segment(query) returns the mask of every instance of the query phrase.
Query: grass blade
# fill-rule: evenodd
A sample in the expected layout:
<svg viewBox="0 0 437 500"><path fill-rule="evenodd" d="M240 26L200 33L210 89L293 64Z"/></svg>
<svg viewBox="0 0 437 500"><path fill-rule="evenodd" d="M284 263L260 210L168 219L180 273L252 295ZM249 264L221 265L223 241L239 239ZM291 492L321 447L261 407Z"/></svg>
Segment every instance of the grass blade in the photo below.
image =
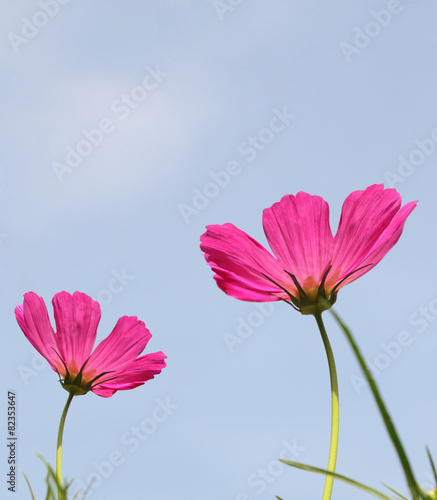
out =
<svg viewBox="0 0 437 500"><path fill-rule="evenodd" d="M436 483L436 487L437 485L437 473L435 465L429 449L427 446L426 450L427 450L428 457L430 461L430 462L433 472Z"/></svg>
<svg viewBox="0 0 437 500"><path fill-rule="evenodd" d="M23 471L22 473L23 475L30 491L31 496L32 500L35 500L35 498L32 488L28 479L25 473Z"/></svg>
<svg viewBox="0 0 437 500"><path fill-rule="evenodd" d="M383 485L397 495L402 500L410 500L406 497L401 493L395 489L391 487L385 483L382 483Z"/></svg>
<svg viewBox="0 0 437 500"><path fill-rule="evenodd" d="M352 479L337 473L328 471L328 470L299 463L285 460L279 460L282 462L293 467L304 470L321 474L326 475L330 475L349 484L350 485L354 486L383 500L393 500L387 496L383 493L356 481Z"/></svg>
<svg viewBox="0 0 437 500"><path fill-rule="evenodd" d="M366 377L390 437L396 450L402 466L410 490L414 500L423 499L423 493L418 485L413 473L412 469L395 427L383 401L376 384L372 377L364 359L350 331L335 312L331 309L332 314L339 324L345 334Z"/></svg>

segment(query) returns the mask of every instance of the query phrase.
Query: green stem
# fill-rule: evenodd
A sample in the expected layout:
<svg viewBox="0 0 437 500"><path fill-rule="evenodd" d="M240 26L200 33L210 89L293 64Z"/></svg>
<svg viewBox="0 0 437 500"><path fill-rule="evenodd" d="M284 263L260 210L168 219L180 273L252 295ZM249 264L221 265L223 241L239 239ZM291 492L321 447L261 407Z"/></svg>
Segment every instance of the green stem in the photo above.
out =
<svg viewBox="0 0 437 500"><path fill-rule="evenodd" d="M332 407L331 420L331 435L329 455L327 470L331 472L335 472L337 456L339 432L339 408L338 387L338 383L335 362L332 350L320 312L316 312L314 315L321 334L327 356L330 374L331 390L331 403ZM326 476L324 490L322 500L330 500L334 481L334 476Z"/></svg>
<svg viewBox="0 0 437 500"><path fill-rule="evenodd" d="M58 494L58 500L67 500L63 498L62 479L62 443L64 426L67 413L72 400L75 395L71 392L70 392L65 406L62 414L59 427L57 443L56 464L56 475Z"/></svg>

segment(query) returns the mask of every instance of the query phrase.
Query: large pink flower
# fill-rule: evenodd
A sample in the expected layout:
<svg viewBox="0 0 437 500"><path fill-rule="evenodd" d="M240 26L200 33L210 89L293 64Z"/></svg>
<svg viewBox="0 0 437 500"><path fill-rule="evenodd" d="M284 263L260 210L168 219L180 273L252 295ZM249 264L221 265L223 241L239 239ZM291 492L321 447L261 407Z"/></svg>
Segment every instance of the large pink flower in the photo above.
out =
<svg viewBox="0 0 437 500"><path fill-rule="evenodd" d="M401 208L401 197L395 189L384 189L383 185L373 185L362 191L355 191L348 196L344 203L337 233L333 238L329 223L329 205L320 197L301 192L294 196L289 194L263 212L263 224L265 235L276 258L267 250L247 234L231 224L207 226L207 231L201 236L201 248L209 265L215 273L215 278L219 287L228 294L239 299L249 301L265 301L284 300L293 305L304 314L313 314L316 308L322 310L328 308L320 305L320 299L324 299L324 304L334 304L339 289L363 275L376 265L395 244L401 235L406 219L418 202L410 202Z"/></svg>
<svg viewBox="0 0 437 500"><path fill-rule="evenodd" d="M63 388L75 394L84 394L90 390L102 397L110 397L118 390L127 390L140 386L160 372L166 366L164 353L160 352L139 356L152 336L144 323L135 317L124 316L119 319L111 334L98 345L91 354L96 339L97 327L101 316L100 305L85 294L76 291L73 295L66 292L60 292L53 297L53 306L57 332L51 326L46 306L42 298L32 292L24 295L24 303L16 307L15 312L18 323L27 338L42 356L46 358L53 370L57 372L62 380Z"/></svg>

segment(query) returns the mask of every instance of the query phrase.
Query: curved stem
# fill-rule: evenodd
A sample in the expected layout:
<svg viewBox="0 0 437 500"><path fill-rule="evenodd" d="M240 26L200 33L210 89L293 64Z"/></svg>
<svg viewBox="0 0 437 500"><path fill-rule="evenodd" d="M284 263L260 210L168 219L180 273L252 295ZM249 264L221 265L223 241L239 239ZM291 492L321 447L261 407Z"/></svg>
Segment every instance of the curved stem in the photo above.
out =
<svg viewBox="0 0 437 500"><path fill-rule="evenodd" d="M331 403L332 407L331 420L331 435L329 455L327 470L331 472L335 472L337 456L339 432L339 410L338 387L338 383L335 362L332 350L320 312L314 313L314 315L322 337L328 361L330 374L331 390ZM334 481L334 476L326 476L325 485L322 500L330 500Z"/></svg>
<svg viewBox="0 0 437 500"><path fill-rule="evenodd" d="M57 441L56 464L56 475L58 494L58 500L67 500L63 498L62 483L62 443L64 426L67 413L72 400L74 396L74 393L69 393L69 395L61 417L59 428Z"/></svg>

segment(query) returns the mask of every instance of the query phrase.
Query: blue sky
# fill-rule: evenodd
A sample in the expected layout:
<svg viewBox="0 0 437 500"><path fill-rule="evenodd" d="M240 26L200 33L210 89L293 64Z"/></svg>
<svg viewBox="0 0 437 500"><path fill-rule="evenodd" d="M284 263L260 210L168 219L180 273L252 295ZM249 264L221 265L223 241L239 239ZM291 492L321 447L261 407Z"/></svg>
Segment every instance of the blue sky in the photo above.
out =
<svg viewBox="0 0 437 500"><path fill-rule="evenodd" d="M24 337L12 312L28 290L43 296L52 316L51 297L61 290L85 292L103 304L98 340L107 336L121 315L137 315L153 334L147 350L166 352L169 366L157 377L140 388L106 399L90 394L73 402L65 427L63 474L82 482L97 474L90 500L146 499L161 500L263 500L275 497L311 499L322 496L323 478L277 465L279 456L320 466L326 465L329 441L330 396L327 363L315 322L284 305L261 306L228 297L217 288L198 246L206 225L231 222L266 245L261 223L262 211L288 193L303 191L323 196L330 204L333 233L346 195L378 182L397 189L405 202L419 200L399 242L375 269L341 291L335 308L352 329L371 365L422 484L431 482L425 446L437 453L435 430L437 407L434 395L437 303L435 251L437 128L435 3L415 0L311 2L222 0L125 2L40 0L3 3L0 30L1 89L3 117L0 127L0 240L3 338L0 362L4 416L7 390L16 392L18 420L17 464L28 476L39 499L43 494L43 467L31 452L39 452L54 464L57 427L67 397L55 375ZM338 471L376 487L383 481L404 490L401 471L369 392L343 335L327 313L327 327L338 365L341 411ZM335 484L335 500L363 499L367 496L341 484ZM243 332L246 324L245 340L230 348L225 339ZM30 498L24 481L20 476L16 498Z"/></svg>

